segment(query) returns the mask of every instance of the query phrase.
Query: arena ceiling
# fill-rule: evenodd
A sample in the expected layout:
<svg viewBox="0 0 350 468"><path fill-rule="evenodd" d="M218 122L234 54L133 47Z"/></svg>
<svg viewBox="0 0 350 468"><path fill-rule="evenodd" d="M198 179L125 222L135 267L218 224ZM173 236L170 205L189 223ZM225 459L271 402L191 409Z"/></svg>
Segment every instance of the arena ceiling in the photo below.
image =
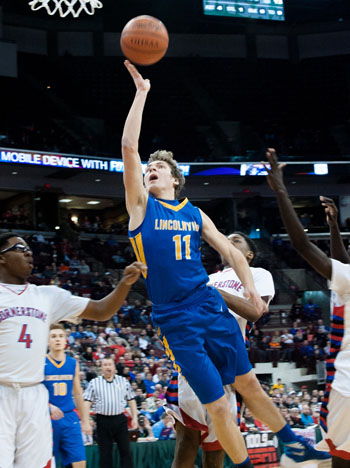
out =
<svg viewBox="0 0 350 468"><path fill-rule="evenodd" d="M127 2L118 0L103 0L103 9L96 11L94 16L90 17L85 16L78 19L64 19L66 26L72 21L77 26L84 28L84 24L89 25L94 24L96 28L102 28L106 31L121 31L127 20L141 14L148 14L158 17L167 25L169 30L173 32L194 33L228 33L234 25L236 32L254 22L254 20L242 20L203 16L202 10L202 0L132 0ZM350 17L350 2L346 0L285 0L286 20L288 24L324 21L342 21ZM46 18L49 24L55 24L56 17L49 17L44 10L33 12L31 11L27 0L1 0L0 4L3 8L4 15L18 15L31 18L34 22L36 18Z"/></svg>

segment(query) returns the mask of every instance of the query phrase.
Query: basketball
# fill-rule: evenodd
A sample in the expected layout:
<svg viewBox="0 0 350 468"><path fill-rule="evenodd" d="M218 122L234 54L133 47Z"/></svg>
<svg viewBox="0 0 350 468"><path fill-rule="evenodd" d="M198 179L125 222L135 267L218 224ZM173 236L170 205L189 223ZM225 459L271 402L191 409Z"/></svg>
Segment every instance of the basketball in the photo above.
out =
<svg viewBox="0 0 350 468"><path fill-rule="evenodd" d="M122 51L126 58L135 64L140 65L151 65L159 61L165 54L167 50L169 42L169 38L167 30L164 24L159 20L151 16L143 15L131 19L125 26L122 32L120 42Z"/></svg>

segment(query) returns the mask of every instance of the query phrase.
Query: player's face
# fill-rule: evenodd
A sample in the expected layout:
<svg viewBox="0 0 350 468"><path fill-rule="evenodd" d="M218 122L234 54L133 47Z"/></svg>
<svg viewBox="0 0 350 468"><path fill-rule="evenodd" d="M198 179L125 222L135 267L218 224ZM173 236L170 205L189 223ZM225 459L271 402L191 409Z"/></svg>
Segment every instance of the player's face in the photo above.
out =
<svg viewBox="0 0 350 468"><path fill-rule="evenodd" d="M64 331L60 329L54 329L50 331L49 340L49 347L50 351L60 351L65 350L66 346L66 335Z"/></svg>
<svg viewBox="0 0 350 468"><path fill-rule="evenodd" d="M154 161L147 166L146 171L144 178L144 182L146 189L156 197L166 190L173 190L178 183L177 179L175 179L172 175L170 166L164 161Z"/></svg>
<svg viewBox="0 0 350 468"><path fill-rule="evenodd" d="M0 255L0 265L5 269L7 274L8 274L14 278L21 280L26 280L31 274L33 267L33 254L25 240L19 237L13 237L8 240L7 244L0 249L1 251L5 251Z"/></svg>
<svg viewBox="0 0 350 468"><path fill-rule="evenodd" d="M241 235L237 234L231 234L228 238L228 239L231 243L233 245L239 250L240 250L247 259L248 263L252 260L254 256L252 251L250 249L248 244L244 238ZM223 265L227 265L228 264L226 260L222 257L221 256L221 261Z"/></svg>

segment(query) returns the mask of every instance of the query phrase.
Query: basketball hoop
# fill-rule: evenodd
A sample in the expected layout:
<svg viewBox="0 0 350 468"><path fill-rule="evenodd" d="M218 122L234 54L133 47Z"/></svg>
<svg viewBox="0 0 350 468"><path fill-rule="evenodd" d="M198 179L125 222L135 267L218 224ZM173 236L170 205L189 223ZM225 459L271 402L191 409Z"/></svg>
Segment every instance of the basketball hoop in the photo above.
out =
<svg viewBox="0 0 350 468"><path fill-rule="evenodd" d="M68 16L70 13L76 19L83 11L89 15L94 15L95 9L99 9L103 7L102 1L96 0L30 0L29 5L34 12L44 7L49 15L53 15L57 13L63 18Z"/></svg>

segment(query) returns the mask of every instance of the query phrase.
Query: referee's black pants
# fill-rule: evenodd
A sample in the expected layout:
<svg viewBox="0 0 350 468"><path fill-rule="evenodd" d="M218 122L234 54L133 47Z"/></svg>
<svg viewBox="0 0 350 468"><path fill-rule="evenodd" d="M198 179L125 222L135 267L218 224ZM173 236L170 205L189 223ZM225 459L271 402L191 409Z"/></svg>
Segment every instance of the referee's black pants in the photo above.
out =
<svg viewBox="0 0 350 468"><path fill-rule="evenodd" d="M114 468L113 463L113 442L116 442L118 446L120 457L120 468L133 468L132 454L130 448L129 435L126 416L123 414L112 416L106 416L97 414L96 418L97 428L97 434L99 450L100 468Z"/></svg>

